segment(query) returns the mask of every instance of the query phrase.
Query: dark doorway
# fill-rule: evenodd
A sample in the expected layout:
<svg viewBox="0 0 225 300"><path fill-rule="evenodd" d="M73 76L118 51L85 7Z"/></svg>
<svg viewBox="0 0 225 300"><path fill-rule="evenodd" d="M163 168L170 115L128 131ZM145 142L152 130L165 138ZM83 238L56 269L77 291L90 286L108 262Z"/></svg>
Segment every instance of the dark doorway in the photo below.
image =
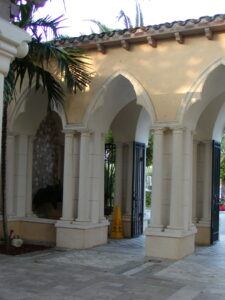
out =
<svg viewBox="0 0 225 300"><path fill-rule="evenodd" d="M134 142L133 145L133 169L132 192L132 203L131 226L131 237L137 237L143 234L143 223L144 203L145 181L145 144L136 142Z"/></svg>
<svg viewBox="0 0 225 300"><path fill-rule="evenodd" d="M116 145L112 143L106 143L105 145L104 166L104 184L105 182L104 189L104 202L105 200L104 209L104 214L107 216L111 215L113 211L114 204L114 200L115 180L115 170L116 150Z"/></svg>
<svg viewBox="0 0 225 300"><path fill-rule="evenodd" d="M211 214L211 244L212 244L219 239L219 204L220 184L220 143L216 141L213 141L212 144L212 193Z"/></svg>

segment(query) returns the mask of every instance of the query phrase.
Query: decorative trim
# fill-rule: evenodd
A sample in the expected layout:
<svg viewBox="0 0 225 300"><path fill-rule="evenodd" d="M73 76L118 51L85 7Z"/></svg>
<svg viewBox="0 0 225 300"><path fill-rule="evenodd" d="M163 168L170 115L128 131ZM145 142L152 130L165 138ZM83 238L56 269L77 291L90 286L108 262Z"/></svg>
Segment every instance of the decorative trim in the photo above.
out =
<svg viewBox="0 0 225 300"><path fill-rule="evenodd" d="M204 29L205 31L205 36L206 36L208 40L212 40L213 38L213 33L211 29L210 28L206 28Z"/></svg>
<svg viewBox="0 0 225 300"><path fill-rule="evenodd" d="M79 47L87 50L90 49L99 49L104 52L102 46L106 47L121 46L121 40L125 40L130 45L135 43L139 43L148 42L151 46L154 45L155 47L155 42L151 42L151 39L158 40L174 39L174 35L179 36L177 37L179 44L187 36L205 35L205 28L208 36L211 37L211 33L208 33L210 28L212 33L225 32L225 14L218 14L211 17L207 16L196 19L190 19L183 21L177 21L170 23L165 23L157 25L152 25L140 27L129 29L120 30L116 30L108 32L104 32L99 34L94 33L90 35L85 35L78 37L60 39L56 41L57 45L65 46L69 45L70 46ZM150 42L148 41L149 36L151 37Z"/></svg>
<svg viewBox="0 0 225 300"><path fill-rule="evenodd" d="M154 48L158 47L157 46L157 42L152 36L148 36L147 38L148 44Z"/></svg>
<svg viewBox="0 0 225 300"><path fill-rule="evenodd" d="M106 49L103 44L99 43L97 43L97 50L103 54L106 54Z"/></svg>
<svg viewBox="0 0 225 300"><path fill-rule="evenodd" d="M183 44L184 43L184 39L180 32L175 32L174 35L175 35L175 39L178 43Z"/></svg>
<svg viewBox="0 0 225 300"><path fill-rule="evenodd" d="M129 51L130 50L130 46L127 40L121 40L121 45L125 50Z"/></svg>

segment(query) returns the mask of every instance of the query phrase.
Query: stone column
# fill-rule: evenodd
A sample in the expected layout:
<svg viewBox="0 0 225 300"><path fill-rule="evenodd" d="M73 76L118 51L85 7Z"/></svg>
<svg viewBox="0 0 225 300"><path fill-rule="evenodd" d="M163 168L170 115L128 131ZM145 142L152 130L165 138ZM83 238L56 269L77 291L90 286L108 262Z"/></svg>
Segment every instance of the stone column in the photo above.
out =
<svg viewBox="0 0 225 300"><path fill-rule="evenodd" d="M212 142L210 141L204 141L204 173L203 186L203 190L202 217L200 223L205 224L210 224L211 214L211 190L212 162Z"/></svg>
<svg viewBox="0 0 225 300"><path fill-rule="evenodd" d="M194 140L193 145L193 165L192 180L193 184L192 195L192 217L190 221L191 223L192 221L195 225L197 221L197 214L196 216L197 208L197 155L198 141L196 140Z"/></svg>
<svg viewBox="0 0 225 300"><path fill-rule="evenodd" d="M150 227L153 228L163 228L162 211L163 188L163 170L164 166L163 157L164 145L163 141L164 137L164 129L160 128L154 130L153 156L153 176L152 181L153 179L152 188L152 195L151 212L151 216Z"/></svg>
<svg viewBox="0 0 225 300"><path fill-rule="evenodd" d="M7 134L7 150L6 163L7 161L6 168L6 198L7 210L7 214L10 216L15 214L15 195L14 191L15 185L15 136L11 134Z"/></svg>
<svg viewBox="0 0 225 300"><path fill-rule="evenodd" d="M75 210L75 218L77 218L78 203L78 199L79 181L79 164L80 146L80 138L78 134L77 133L74 135L73 142L73 164L74 162L73 169L74 169L73 174L73 194Z"/></svg>
<svg viewBox="0 0 225 300"><path fill-rule="evenodd" d="M100 203L104 200L103 196L102 181L104 173L103 163L104 163L103 154L104 144L102 135L99 133L91 134L88 132L82 132L80 138L79 165L79 181L78 204L78 212L75 222L70 222L58 221L56 224L56 245L59 247L81 249L87 249L107 242L108 230L108 221L103 222L103 219L100 208Z"/></svg>
<svg viewBox="0 0 225 300"><path fill-rule="evenodd" d="M28 142L27 161L27 179L26 204L26 216L33 216L32 205L32 178L33 160L33 146L34 136L29 136L28 138Z"/></svg>
<svg viewBox="0 0 225 300"><path fill-rule="evenodd" d="M192 208L193 186L193 182L192 178L193 174L193 134L191 130L187 129L186 130L184 136L185 139L184 144L184 172L183 201L184 201L183 206L184 204L183 211L183 218L184 230L187 231L193 227L194 226L192 222Z"/></svg>
<svg viewBox="0 0 225 300"><path fill-rule="evenodd" d="M101 145L100 148L101 152L100 156L101 156L99 168L100 168L100 197L99 210L100 222L105 222L106 220L104 213L105 200L104 189L104 183L105 179L104 170L104 163L105 145L105 134L102 134L101 137L101 142L100 140Z"/></svg>
<svg viewBox="0 0 225 300"><path fill-rule="evenodd" d="M73 188L73 173L74 169L73 158L73 132L65 132L65 136L64 155L64 168L63 189L63 203L62 216L61 220L66 221L73 221L74 219L75 209L74 205Z"/></svg>
<svg viewBox="0 0 225 300"><path fill-rule="evenodd" d="M90 209L89 204L90 191L89 186L90 188L89 177L89 170L90 166L89 155L90 133L88 132L83 132L81 133L80 144L80 151L79 178L79 186L78 207L78 216L76 220L78 222L90 222Z"/></svg>
<svg viewBox="0 0 225 300"><path fill-rule="evenodd" d="M15 171L16 179L16 185L15 183L16 188L15 192L16 206L16 215L19 217L25 217L26 213L26 208L27 186L27 173L28 151L28 136L26 135L19 135L17 138L17 142L16 163L16 173Z"/></svg>
<svg viewBox="0 0 225 300"><path fill-rule="evenodd" d="M91 145L92 145L90 153L90 167L91 167L89 180L90 184L90 218L92 223L99 223L100 217L99 213L100 199L102 191L101 190L102 187L101 182L102 178L101 174L102 162L104 158L103 156L102 158L102 134L98 132L96 132L92 134L92 141Z"/></svg>
<svg viewBox="0 0 225 300"><path fill-rule="evenodd" d="M173 129L172 148L172 165L171 188L170 211L170 222L168 227L169 229L178 230L184 229L184 214L183 209L184 201L183 196L184 198L183 191L184 169L183 143L183 131L182 127L177 129Z"/></svg>
<svg viewBox="0 0 225 300"><path fill-rule="evenodd" d="M0 39L0 158L1 156L1 143L2 123L3 101L4 79L8 72L11 61L17 56L22 58L27 54L28 50L28 44L24 41L28 41L31 39L28 33L15 26L11 24L6 20L1 18L3 17L7 19L8 9L4 4L8 5L6 0L5 0L1 7L0 18L0 32L1 30Z"/></svg>
<svg viewBox="0 0 225 300"><path fill-rule="evenodd" d="M123 162L123 144L119 142L117 142L116 145L116 153L115 172L115 197L114 204L120 207L121 209L122 201L122 180Z"/></svg>

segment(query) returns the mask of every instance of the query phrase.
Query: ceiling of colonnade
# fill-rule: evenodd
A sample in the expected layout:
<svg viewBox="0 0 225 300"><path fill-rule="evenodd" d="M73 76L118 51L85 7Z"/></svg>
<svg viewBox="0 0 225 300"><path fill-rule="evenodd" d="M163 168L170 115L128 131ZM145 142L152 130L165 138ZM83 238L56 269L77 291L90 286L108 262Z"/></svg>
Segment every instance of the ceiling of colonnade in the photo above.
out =
<svg viewBox="0 0 225 300"><path fill-rule="evenodd" d="M186 115L186 119L187 123L191 123L192 127L196 132L198 138L208 140L213 139L220 140L225 124L225 65L219 65L208 75L204 83L200 97L194 101Z"/></svg>
<svg viewBox="0 0 225 300"><path fill-rule="evenodd" d="M148 143L149 132L151 124L150 116L144 108L136 104L135 100L124 107L117 115L113 121L111 127L113 135L115 141L124 142L129 142L134 141L144 143Z"/></svg>
<svg viewBox="0 0 225 300"><path fill-rule="evenodd" d="M147 94L138 82L128 74L124 75L118 74L106 83L100 91L97 97L95 102L92 103L92 107L87 118L87 122L88 128L92 130L96 130L102 132L108 132L109 129L113 121L119 113L121 111L126 107L126 112L123 116L127 115L131 118L137 119L140 113L142 107L151 112L146 113L149 119L152 109L151 102ZM134 106L127 106L133 102L138 107L135 113L132 108ZM126 126L127 118L126 116L122 126ZM134 126L129 123L128 121L129 126ZM137 126L137 122L135 122L135 126Z"/></svg>
<svg viewBox="0 0 225 300"><path fill-rule="evenodd" d="M23 134L34 135L36 132L41 122L47 114L47 110L48 102L47 94L42 92L41 90L36 91L34 87L33 89L16 101L13 101L9 107L9 121L8 123L9 131L16 133ZM63 108L58 108L57 111L53 109L59 116L64 126L66 123L66 119L65 114Z"/></svg>
<svg viewBox="0 0 225 300"><path fill-rule="evenodd" d="M10 117L11 128L10 129L14 132L22 134L35 134L38 128L40 123L46 115L47 111L47 95L42 93L41 91L37 91L31 90L25 97L17 102L13 103L11 109L12 113Z"/></svg>

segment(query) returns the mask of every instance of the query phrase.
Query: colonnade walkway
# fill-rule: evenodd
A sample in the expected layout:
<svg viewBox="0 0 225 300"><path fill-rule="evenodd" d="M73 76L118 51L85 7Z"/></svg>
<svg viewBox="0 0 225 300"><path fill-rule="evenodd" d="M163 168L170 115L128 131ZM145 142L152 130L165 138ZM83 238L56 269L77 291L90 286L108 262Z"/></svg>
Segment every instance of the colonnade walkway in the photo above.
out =
<svg viewBox="0 0 225 300"><path fill-rule="evenodd" d="M129 299L186 300L192 300L225 299L225 239L210 247L202 247L197 249L195 253L179 261L145 258L144 253L144 236L136 239L116 241L112 240L106 245L87 250L65 250L53 249L15 257L0 255L0 300L16 299L31 300L52 299L56 300L71 299L97 300L120 299L125 300Z"/></svg>

